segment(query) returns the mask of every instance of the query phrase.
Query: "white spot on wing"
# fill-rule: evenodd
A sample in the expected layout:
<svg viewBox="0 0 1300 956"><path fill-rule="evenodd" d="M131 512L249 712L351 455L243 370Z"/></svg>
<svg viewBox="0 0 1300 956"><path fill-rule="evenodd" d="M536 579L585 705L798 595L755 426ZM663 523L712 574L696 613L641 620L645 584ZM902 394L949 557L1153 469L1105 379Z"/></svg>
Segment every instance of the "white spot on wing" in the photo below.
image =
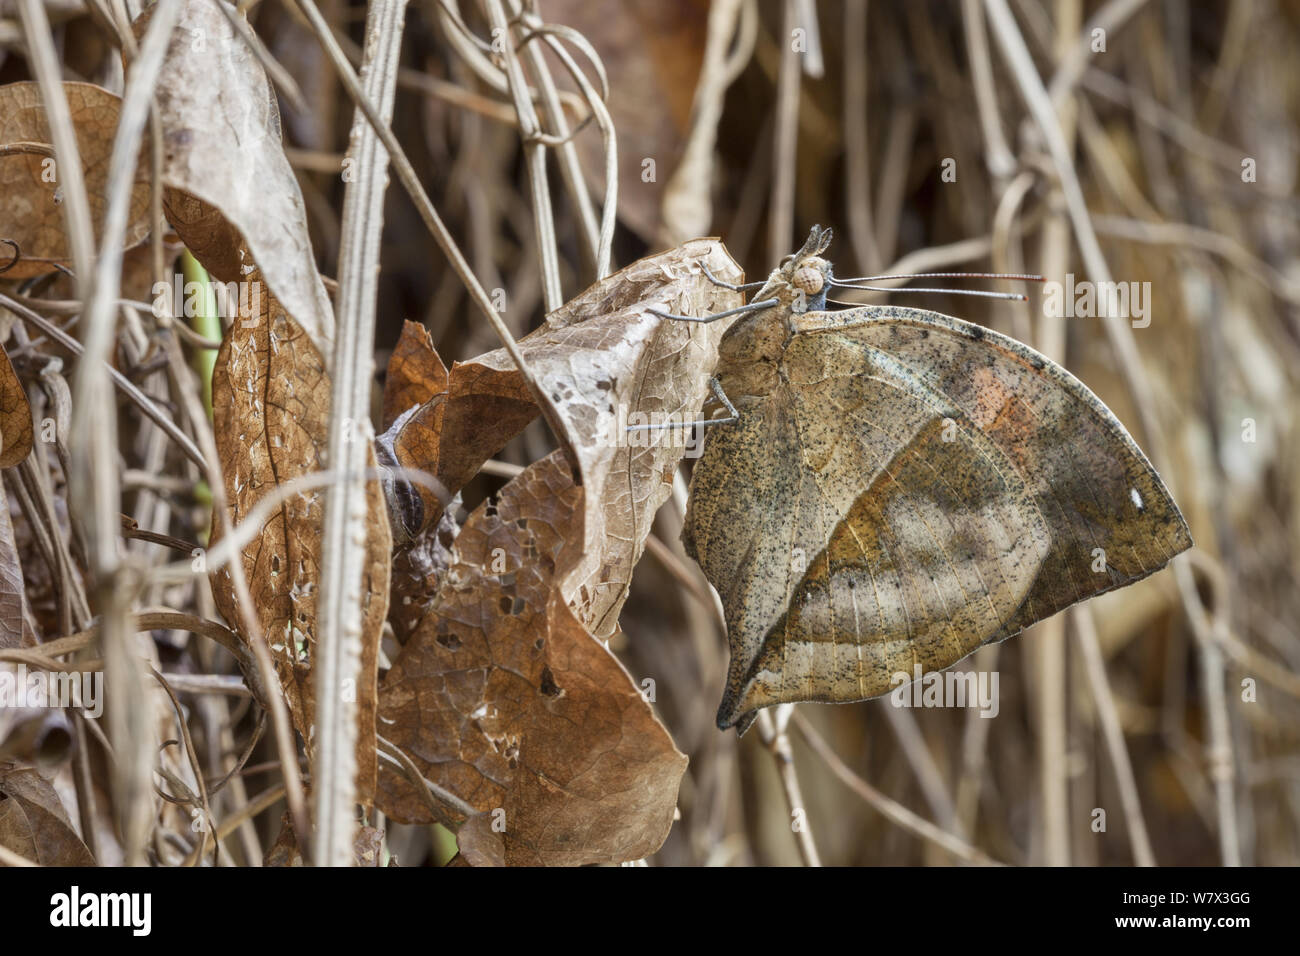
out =
<svg viewBox="0 0 1300 956"><path fill-rule="evenodd" d="M1140 512L1144 510L1144 503L1141 495L1137 488L1132 488L1130 491L1130 495L1133 502L1138 511Z"/></svg>

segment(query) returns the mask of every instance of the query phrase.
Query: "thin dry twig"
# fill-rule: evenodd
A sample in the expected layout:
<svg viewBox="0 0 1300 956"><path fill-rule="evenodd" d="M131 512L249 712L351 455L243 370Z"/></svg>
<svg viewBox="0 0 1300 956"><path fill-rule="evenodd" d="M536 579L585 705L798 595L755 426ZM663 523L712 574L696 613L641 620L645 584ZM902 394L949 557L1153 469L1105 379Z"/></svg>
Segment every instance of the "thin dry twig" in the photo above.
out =
<svg viewBox="0 0 1300 956"><path fill-rule="evenodd" d="M935 845L941 849L965 861L981 865L998 865L995 861L957 836L942 829L881 793L851 770L835 753L829 745L804 717L796 712L791 721L812 748L838 778L859 796L894 824Z"/></svg>
<svg viewBox="0 0 1300 956"><path fill-rule="evenodd" d="M786 729L794 709L793 704L784 704L777 707L760 711L756 723L761 738L773 758L792 819L791 825L802 860L806 866L820 867L821 863L794 762L793 755Z"/></svg>
<svg viewBox="0 0 1300 956"><path fill-rule="evenodd" d="M1119 789L1135 863L1139 866L1154 866L1156 863L1139 797L1130 759L1107 674L1091 609L1081 605L1071 612L1088 680Z"/></svg>
<svg viewBox="0 0 1300 956"><path fill-rule="evenodd" d="M369 516L364 476L375 435L369 412L384 196L388 182L387 155L359 109L353 123L353 149L359 172L345 192L336 317L336 339L327 458L341 473L340 480L327 487L323 528L320 588L317 604L320 625L316 669L315 797L316 863L344 867L352 861L356 826L357 741L365 739L358 728L357 694L344 693L346 687L362 688L363 598ZM366 25L366 53L362 70L366 95L378 105L383 122L391 120L396 92L396 63L399 56L406 0L383 0L371 4Z"/></svg>

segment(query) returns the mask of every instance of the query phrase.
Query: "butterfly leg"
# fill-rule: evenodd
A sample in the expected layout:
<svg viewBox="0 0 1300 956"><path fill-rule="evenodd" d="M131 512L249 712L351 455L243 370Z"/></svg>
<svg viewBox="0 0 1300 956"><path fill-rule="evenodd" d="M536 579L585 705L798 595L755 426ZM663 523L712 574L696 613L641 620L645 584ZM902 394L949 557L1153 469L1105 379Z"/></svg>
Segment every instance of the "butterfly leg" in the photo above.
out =
<svg viewBox="0 0 1300 956"><path fill-rule="evenodd" d="M779 304L778 299L765 299L708 316L698 317L679 315L648 307L646 311L661 318L682 321L704 323L709 323L729 316L771 308Z"/></svg>
<svg viewBox="0 0 1300 956"><path fill-rule="evenodd" d="M809 334L830 331L837 331L881 321L883 309L878 306L859 306L855 308L830 311L811 311L793 316L792 322L794 334Z"/></svg>
<svg viewBox="0 0 1300 956"><path fill-rule="evenodd" d="M665 423L627 426L625 431L644 431L675 428L679 427L683 428L699 426L704 427L712 425L727 425L734 424L740 420L738 411L722 389L719 379L714 375L710 380L710 386L713 393L729 412L728 417L687 422L671 422Z"/></svg>

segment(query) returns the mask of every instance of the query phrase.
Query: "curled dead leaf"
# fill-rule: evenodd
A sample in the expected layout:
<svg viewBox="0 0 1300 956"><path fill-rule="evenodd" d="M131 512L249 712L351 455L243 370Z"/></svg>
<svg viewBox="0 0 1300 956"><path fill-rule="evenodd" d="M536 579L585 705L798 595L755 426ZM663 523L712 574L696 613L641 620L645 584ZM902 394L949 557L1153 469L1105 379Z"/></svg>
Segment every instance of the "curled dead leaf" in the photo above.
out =
<svg viewBox="0 0 1300 956"><path fill-rule="evenodd" d="M444 390L397 419L390 430L392 455L397 465L426 471L437 484L434 488L419 483L412 489L421 501L412 534L440 518L444 499L460 490L494 454L539 414L528 387L508 356L502 364L484 364L479 360L455 364L446 376ZM430 352L430 369L442 368L442 362L435 352Z"/></svg>
<svg viewBox="0 0 1300 956"><path fill-rule="evenodd" d="M406 319L397 345L389 358L383 396L383 425L386 430L403 413L415 406L423 405L448 390L448 373L434 347L428 330L421 324Z"/></svg>
<svg viewBox="0 0 1300 956"><path fill-rule="evenodd" d="M465 862L580 863L640 858L657 849L668 831L684 761L616 659L595 638L613 634L635 564L685 448L686 429L628 433L627 424L644 420L681 423L697 420L725 322L703 325L664 320L651 309L701 317L739 305L739 295L707 277L738 283L742 273L718 241L701 239L634 264L594 286L550 315L545 326L520 341L552 423L568 447L535 464L472 514L446 555L446 543L435 535L424 581L413 580L398 615L410 636L381 687L380 732L410 755L420 772L478 810L461 846ZM538 412L532 397L504 350L452 366L442 393L400 416L386 438L397 464L426 469L453 493ZM440 380L441 363L418 333L408 331L389 382L426 388ZM382 767L380 805L398 820L431 820L426 802L405 777ZM430 371L422 377L407 367L413 356ZM436 588L421 600L420 583Z"/></svg>
<svg viewBox="0 0 1300 956"><path fill-rule="evenodd" d="M163 125L163 175L167 218L203 266L221 283L252 282L255 267L260 279L328 359L331 350L333 309L315 264L300 187L284 153L277 102L261 64L216 5L206 0L182 0L184 7L170 41L155 93ZM152 8L136 19L133 28L139 38L147 26Z"/></svg>
<svg viewBox="0 0 1300 956"><path fill-rule="evenodd" d="M17 243L20 258L3 273L5 279L23 279L49 272L57 265L70 265L58 171L39 85L35 81L0 85L0 237ZM70 108L97 242L101 235L106 210L108 165L121 104L120 97L91 83L67 82L63 86ZM128 249L143 241L148 231L148 164L137 164L124 247ZM11 248L2 250L7 260Z"/></svg>

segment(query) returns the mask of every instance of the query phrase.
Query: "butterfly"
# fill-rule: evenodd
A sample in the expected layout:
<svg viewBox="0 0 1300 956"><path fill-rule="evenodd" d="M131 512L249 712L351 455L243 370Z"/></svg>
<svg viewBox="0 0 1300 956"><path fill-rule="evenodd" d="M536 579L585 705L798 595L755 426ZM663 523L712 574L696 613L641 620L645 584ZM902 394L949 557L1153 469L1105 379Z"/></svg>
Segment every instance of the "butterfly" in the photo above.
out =
<svg viewBox="0 0 1300 956"><path fill-rule="evenodd" d="M931 311L881 305L826 311L826 296L835 281L826 251L832 231L814 227L806 243L770 275L721 340L714 392L729 414L716 419L692 475L682 542L721 596L732 655L716 724L744 732L762 707L797 701L850 702L877 697L922 674L947 668L985 644L1003 640L1077 602L1146 578L1193 544L1186 523L1157 472L1112 412L1070 372L1020 342L983 327Z"/></svg>

